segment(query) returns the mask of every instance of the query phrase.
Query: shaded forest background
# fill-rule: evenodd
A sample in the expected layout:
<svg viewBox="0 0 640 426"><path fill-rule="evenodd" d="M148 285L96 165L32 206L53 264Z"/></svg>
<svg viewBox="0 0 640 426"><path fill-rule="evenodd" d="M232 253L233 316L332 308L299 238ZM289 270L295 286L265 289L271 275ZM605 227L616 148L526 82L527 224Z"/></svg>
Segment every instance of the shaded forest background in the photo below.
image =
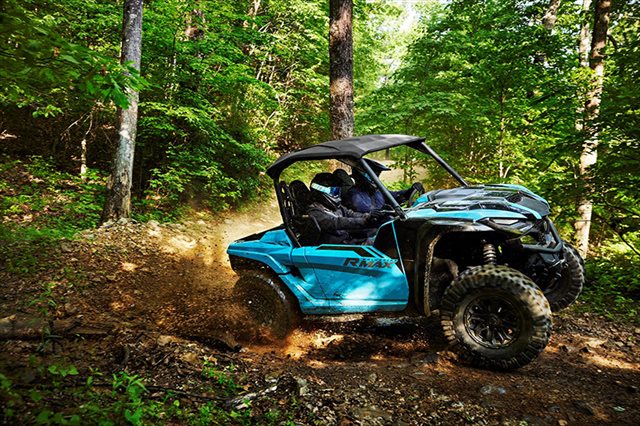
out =
<svg viewBox="0 0 640 426"><path fill-rule="evenodd" d="M191 208L221 210L270 196L271 186L263 170L281 153L330 139L329 112L328 1L266 1L174 0L145 2L141 73L122 73L130 67L119 63L123 1L84 1L6 0L1 4L0 93L0 195L2 254L11 259L12 242L58 239L97 225L104 202L106 181L117 142L116 107L127 106L125 87L140 89L140 115L133 177L134 219L175 220ZM640 285L640 218L638 189L640 165L640 4L636 1L613 1L605 54L605 75L600 113L595 126L599 143L599 161L581 178L578 158L589 135L582 125L585 99L593 81L593 70L580 64L578 52L581 25L593 25L594 4L583 12L581 3L560 1L552 26L543 22L552 1L405 1L354 1L355 133L403 133L420 135L471 182L507 182L523 184L547 198L564 236L571 240L578 201L586 196L594 202L589 263L591 288L586 290L591 309L636 319ZM420 165L422 158L398 157L398 166L410 170ZM438 175L426 187L438 188Z"/></svg>

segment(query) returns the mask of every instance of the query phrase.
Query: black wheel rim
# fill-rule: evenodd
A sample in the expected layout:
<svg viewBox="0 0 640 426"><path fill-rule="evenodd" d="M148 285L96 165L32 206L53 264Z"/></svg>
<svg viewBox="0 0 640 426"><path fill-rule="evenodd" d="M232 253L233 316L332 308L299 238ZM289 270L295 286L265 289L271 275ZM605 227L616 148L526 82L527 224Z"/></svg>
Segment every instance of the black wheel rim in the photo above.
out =
<svg viewBox="0 0 640 426"><path fill-rule="evenodd" d="M467 331L471 338L479 344L490 349L499 349L509 346L518 339L522 330L522 325L524 320L521 313L510 301L492 296L480 296L468 303L464 313L464 324Z"/></svg>

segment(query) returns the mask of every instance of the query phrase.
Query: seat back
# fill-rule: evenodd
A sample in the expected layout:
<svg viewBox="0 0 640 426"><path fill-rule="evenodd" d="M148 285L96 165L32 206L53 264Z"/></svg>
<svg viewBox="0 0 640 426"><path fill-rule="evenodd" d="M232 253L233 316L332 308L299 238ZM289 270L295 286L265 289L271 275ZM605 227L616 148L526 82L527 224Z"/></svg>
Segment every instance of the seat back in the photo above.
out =
<svg viewBox="0 0 640 426"><path fill-rule="evenodd" d="M280 181L277 188L284 207L282 214L283 214L283 220L287 223L291 223L291 221L295 215L295 209L290 190L288 186L285 181Z"/></svg>
<svg viewBox="0 0 640 426"><path fill-rule="evenodd" d="M308 207L311 201L310 198L311 194L309 189L302 181L298 180L294 180L289 184L289 188L295 212L295 216L303 216L307 214Z"/></svg>
<svg viewBox="0 0 640 426"><path fill-rule="evenodd" d="M296 180L287 185L284 181L279 182L278 189L280 192L284 207L283 218L293 232L295 237L302 246L316 245L320 241L321 231L319 226L316 220L308 215L308 209L310 202L310 191L302 181Z"/></svg>

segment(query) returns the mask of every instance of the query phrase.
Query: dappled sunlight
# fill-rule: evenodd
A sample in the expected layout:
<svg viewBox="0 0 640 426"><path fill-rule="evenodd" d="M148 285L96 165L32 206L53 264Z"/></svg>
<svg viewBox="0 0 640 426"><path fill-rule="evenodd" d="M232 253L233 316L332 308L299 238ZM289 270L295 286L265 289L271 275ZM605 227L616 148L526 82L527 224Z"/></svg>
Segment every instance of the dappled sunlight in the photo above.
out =
<svg viewBox="0 0 640 426"><path fill-rule="evenodd" d="M7 140L16 139L17 137L17 135L10 133L7 130L3 129L1 133L0 131L0 140Z"/></svg>
<svg viewBox="0 0 640 426"><path fill-rule="evenodd" d="M605 339L590 337L583 337L582 340L583 344L587 346L592 348L596 348L601 346L607 342Z"/></svg>
<svg viewBox="0 0 640 426"><path fill-rule="evenodd" d="M590 353L584 355L586 362L591 363L601 368L614 369L620 369L629 370L637 372L640 372L640 366L636 363L630 363L611 356L609 353L606 357L599 354Z"/></svg>
<svg viewBox="0 0 640 426"><path fill-rule="evenodd" d="M322 317L306 317L298 328L294 330L288 338L281 342L276 341L265 343L254 342L250 347L251 352L262 353L275 353L288 359L303 360L308 363L314 361L340 363L358 362L391 363L395 365L405 365L408 361L417 365L436 362L438 358L437 351L442 350L446 345L439 334L433 331L437 323L424 318L400 317L391 318L387 317L378 318L359 314Z"/></svg>
<svg viewBox="0 0 640 426"><path fill-rule="evenodd" d="M466 1L462 0L270 1L147 1L142 25L143 0L83 1L2 1L0 150L0 424L93 424L446 425L640 425L640 173L640 1Z"/></svg>
<svg viewBox="0 0 640 426"><path fill-rule="evenodd" d="M607 339L597 337L577 335L571 335L568 339L564 338L559 341L555 341L545 349L545 355L552 354L580 364L589 364L604 370L627 370L640 372L640 365L636 362L631 362L624 360L625 355L618 351L616 345ZM615 349L611 349L612 345ZM606 356L602 354L606 352Z"/></svg>
<svg viewBox="0 0 640 426"><path fill-rule="evenodd" d="M156 226L151 226L149 230L147 232L149 236L157 238L160 238L162 234L162 230L160 227Z"/></svg>
<svg viewBox="0 0 640 426"><path fill-rule="evenodd" d="M113 311L121 311L125 309L125 305L123 302L117 301L115 301L111 303L110 306Z"/></svg>
<svg viewBox="0 0 640 426"><path fill-rule="evenodd" d="M121 270L128 272L133 272L140 266L136 264L131 262L122 262L121 266Z"/></svg>
<svg viewBox="0 0 640 426"><path fill-rule="evenodd" d="M383 361L387 359L388 359L388 357L382 354L373 354L370 359L373 361Z"/></svg>

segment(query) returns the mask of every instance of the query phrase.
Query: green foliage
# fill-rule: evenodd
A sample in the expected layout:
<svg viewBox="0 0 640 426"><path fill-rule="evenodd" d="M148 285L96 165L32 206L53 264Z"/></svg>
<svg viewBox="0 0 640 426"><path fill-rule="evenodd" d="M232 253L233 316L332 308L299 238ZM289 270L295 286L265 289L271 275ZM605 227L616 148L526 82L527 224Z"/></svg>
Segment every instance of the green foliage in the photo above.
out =
<svg viewBox="0 0 640 426"><path fill-rule="evenodd" d="M597 257L587 261L586 266L589 279L581 299L587 303L586 310L602 314L609 318L615 319L622 318L640 324L639 318L640 306L640 259L628 253L609 254L605 257Z"/></svg>
<svg viewBox="0 0 640 426"><path fill-rule="evenodd" d="M51 282L43 283L43 291L35 298L29 303L29 306L35 306L38 312L43 318L48 319L52 310L53 310L57 307L57 303L53 295L53 288L55 287L55 283ZM55 371L49 371L53 374Z"/></svg>
<svg viewBox="0 0 640 426"><path fill-rule="evenodd" d="M423 17L420 27L420 35L409 48L402 67L394 74L391 82L380 89L366 104L363 131L391 131L426 135L429 143L455 166L460 168L472 182L503 181L508 177L511 181L531 183L531 176L538 176L541 163L535 160L553 146L556 150L559 141L571 134L575 119L575 86L563 72L576 57L560 47L572 41L570 33L559 32L551 35L539 25L540 5L513 1L456 1Z"/></svg>
<svg viewBox="0 0 640 426"><path fill-rule="evenodd" d="M416 36L409 46L400 66L371 96L359 101L359 133L404 133L425 135L429 143L471 183L506 182L523 184L546 197L552 206L554 219L563 234L572 235L578 199L585 194L595 201L592 234L593 248L622 239L636 249L640 248L640 212L637 208L640 164L640 94L637 83L640 72L640 24L637 18L640 12L637 2L622 2L613 6L605 72L606 78L598 126L600 139L598 164L590 172L593 178L587 186L578 179L579 154L586 136L575 125L581 118L582 103L593 71L579 67L576 48L581 19L578 3L562 2L553 32L546 29L540 24L549 1L493 0L454 0L445 4L424 2ZM585 293L596 309L602 310L606 302L620 308L620 312L632 312L627 290L633 293L634 285L623 272L628 265L624 255L596 260L590 268L596 279L603 279L608 285ZM423 160L419 158L395 156L396 165L411 174ZM445 174L428 175L427 187L444 187ZM626 257L636 257L630 251Z"/></svg>
<svg viewBox="0 0 640 426"><path fill-rule="evenodd" d="M264 169L278 154L328 139L328 5L326 1L171 0L145 3L141 75L119 64L122 3L105 0L24 1L6 0L0 4L0 105L0 150L24 158L23 162L4 160L0 168L0 253L9 272L24 274L38 270L42 249L97 224L104 200L103 187L117 136L114 109L127 105L126 88L140 89L139 120L133 182L135 218L165 220L175 217L189 204L222 209L272 190ZM402 2L377 0L354 3L356 118L357 133L419 133L470 182L520 182L549 199L556 222L564 235L571 233L576 201L585 194L594 200L594 247L619 238L636 248L640 247L640 212L637 208L640 137L640 10L637 2L615 2L611 13L610 42L606 52L606 76L599 123L599 161L587 186L577 179L578 157L585 136L576 126L592 71L579 67L576 45L581 18L578 3L562 2L552 32L540 25L548 0L470 0ZM425 158L402 155L393 158L408 184L425 164ZM80 140L86 141L90 173L86 181L63 171L77 168ZM447 186L446 175L430 168L427 187ZM15 123L13 114L23 108L38 116L28 123ZM297 168L290 175L305 180L319 170ZM57 162L29 156L35 152Z"/></svg>
<svg viewBox="0 0 640 426"><path fill-rule="evenodd" d="M640 6L637 2L620 2L613 5L610 44L607 50L606 76L599 124L601 142L599 148L599 161L593 171L593 187L586 188L595 202L594 208L598 221L606 225L616 236L624 239L640 252L640 210L638 206L640 179L638 172L640 168L640 89L637 82L640 74Z"/></svg>
<svg viewBox="0 0 640 426"><path fill-rule="evenodd" d="M0 400L3 404L2 421L16 424L21 423L53 425L70 425L93 424L109 425L122 424L140 425L145 424L190 424L194 425L227 424L247 425L252 424L275 424L276 419L290 419L286 413L270 412L261 417L252 417L250 409L232 410L225 408L222 402L210 401L195 403L189 400L181 400L171 391L150 393L142 377L123 371L113 374L108 382L104 382L105 375L91 368L83 386L78 379L83 372L63 360L47 363L34 355L31 365L36 376L30 388L14 386L9 374L0 373ZM211 391L216 393L222 390L225 397L235 397L241 388L236 385L230 386L235 381L232 369L225 372L218 371L212 364L205 364L202 375L224 385L224 389ZM73 399L74 405L66 404L64 411L57 408L69 399Z"/></svg>
<svg viewBox="0 0 640 426"><path fill-rule="evenodd" d="M150 165L147 197L152 205L173 205L191 199L197 199L214 208L224 208L244 198L254 196L258 187L266 183L262 173L273 158L272 149L307 145L325 138L327 126L326 112L328 107L325 92L327 86L326 29L327 18L325 7L321 2L261 2L259 10L246 13L254 5L249 2L233 2L209 1L172 1L151 3L145 11L145 29L142 67L152 87L142 94L138 142L139 161Z"/></svg>
<svg viewBox="0 0 640 426"><path fill-rule="evenodd" d="M251 144L239 142L227 134L210 118L205 110L198 108L168 108L163 104L144 105L155 113L144 119L143 123L151 122L152 126L162 125L166 136L168 130L181 138L183 142L170 141L166 151L168 164L164 167L151 170L154 177L150 183L152 199L167 199L174 202L188 198L198 198L206 200L208 204L216 208L226 207L230 203L251 195L259 184L260 173L264 171L267 158L264 152ZM172 123L164 122L171 119Z"/></svg>
<svg viewBox="0 0 640 426"><path fill-rule="evenodd" d="M322 160L320 161L315 161L299 162L295 163L283 171L280 179L289 182L296 180L300 180L308 184L317 173L324 172L332 170L332 166L335 166L334 162Z"/></svg>
<svg viewBox="0 0 640 426"><path fill-rule="evenodd" d="M233 364L228 372L218 370L211 362L205 360L202 370L202 376L208 379L211 379L217 383L222 389L225 394L229 395L233 395L239 391L239 387L230 373L233 373Z"/></svg>
<svg viewBox="0 0 640 426"><path fill-rule="evenodd" d="M33 156L24 161L6 161L0 163L0 214L4 223L20 224L20 228L24 229L24 238L35 237L39 234L45 237L71 237L77 231L95 226L98 222L102 207L103 197L102 193L106 180L104 176L92 170L85 179L68 173L58 171L51 162L41 157Z"/></svg>
<svg viewBox="0 0 640 426"><path fill-rule="evenodd" d="M67 140L71 143L82 129L74 122L90 109L96 112L96 122L87 129L90 165L106 171L113 139L118 139L111 124L100 120L113 120L113 116L105 113L115 105L123 106L124 87L141 89L134 186L143 215L157 208L170 211L184 201L195 199L215 208L223 208L255 193L262 183L262 172L274 156L273 149L286 150L328 139L328 109L327 4L319 1L297 1L227 2L219 0L172 0L145 4L143 23L142 70L144 81L134 73L130 78L118 64L122 12L120 4L104 0L87 3L80 1L21 3L12 0L3 4L3 42L10 50L2 52L9 60L0 64L0 75L7 83L0 101L11 107L27 107L39 114L46 126L52 119L43 117L57 114L56 119L76 126ZM75 156L78 151L65 146Z"/></svg>
<svg viewBox="0 0 640 426"><path fill-rule="evenodd" d="M76 11L85 9L84 2L66 2L60 5L49 4L40 8L40 2L7 0L0 7L0 40L2 44L0 67L0 79L4 82L0 94L0 104L15 104L22 107L29 106L34 110L34 114L45 117L63 113L65 105L83 98L87 102L112 102L121 107L128 106L128 101L124 91L125 87L140 87L143 83L135 69L120 66L115 58L106 56L88 46L75 42L64 30L74 26L72 19Z"/></svg>
<svg viewBox="0 0 640 426"><path fill-rule="evenodd" d="M113 375L112 397L116 397L120 391L125 393L127 399L119 401L122 405L117 411L122 411L127 422L133 425L137 426L142 424L142 419L144 412L142 395L148 392L141 378L135 375L130 375L125 372L121 372Z"/></svg>
<svg viewBox="0 0 640 426"><path fill-rule="evenodd" d="M32 157L25 161L8 161L0 162L0 239L0 255L4 260L6 269L12 273L27 274L35 272L47 264L42 257L46 252L45 248L50 248L62 239L71 238L80 230L93 227L98 223L103 202L103 186L106 179L93 171L86 179L56 170L50 162L40 157Z"/></svg>
<svg viewBox="0 0 640 426"><path fill-rule="evenodd" d="M13 419L15 415L15 407L18 406L21 400L20 394L13 389L13 382L8 378L4 374L0 373L0 401L4 401L4 406L2 414L5 420Z"/></svg>
<svg viewBox="0 0 640 426"><path fill-rule="evenodd" d="M354 54L354 90L356 98L356 109L357 111L361 100L366 99L392 72L404 52L411 33L407 23L412 21L412 8L382 0L373 0L365 2L354 2L353 18Z"/></svg>

